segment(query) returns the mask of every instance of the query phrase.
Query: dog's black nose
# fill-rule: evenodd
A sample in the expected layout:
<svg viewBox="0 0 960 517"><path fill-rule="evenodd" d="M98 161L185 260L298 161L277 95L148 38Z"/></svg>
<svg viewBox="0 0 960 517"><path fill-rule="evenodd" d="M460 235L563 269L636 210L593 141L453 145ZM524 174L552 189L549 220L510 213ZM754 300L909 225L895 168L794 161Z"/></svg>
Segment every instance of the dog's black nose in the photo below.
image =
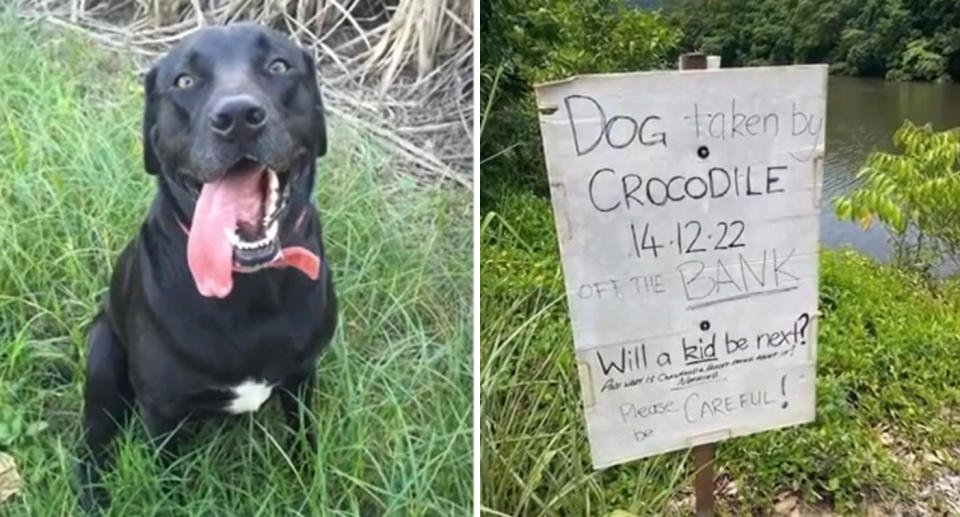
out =
<svg viewBox="0 0 960 517"><path fill-rule="evenodd" d="M260 103L248 95L231 95L218 100L211 110L210 122L213 132L223 138L231 141L248 139L254 136L264 127L266 120L266 112Z"/></svg>

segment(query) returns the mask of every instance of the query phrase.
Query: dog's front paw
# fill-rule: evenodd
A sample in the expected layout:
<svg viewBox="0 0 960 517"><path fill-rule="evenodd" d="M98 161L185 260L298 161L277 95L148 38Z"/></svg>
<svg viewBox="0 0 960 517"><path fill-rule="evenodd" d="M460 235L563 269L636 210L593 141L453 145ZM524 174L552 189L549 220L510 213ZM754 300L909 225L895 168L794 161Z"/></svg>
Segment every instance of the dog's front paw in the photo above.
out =
<svg viewBox="0 0 960 517"><path fill-rule="evenodd" d="M88 462L81 462L78 466L77 470L78 486L78 504L86 516L91 517L99 517L103 514L103 510L109 507L110 502L108 493L100 484L100 475L95 465Z"/></svg>
<svg viewBox="0 0 960 517"><path fill-rule="evenodd" d="M287 428L289 432L286 441L286 450L290 451L304 461L311 461L318 451L316 432L311 429L304 429L296 430Z"/></svg>

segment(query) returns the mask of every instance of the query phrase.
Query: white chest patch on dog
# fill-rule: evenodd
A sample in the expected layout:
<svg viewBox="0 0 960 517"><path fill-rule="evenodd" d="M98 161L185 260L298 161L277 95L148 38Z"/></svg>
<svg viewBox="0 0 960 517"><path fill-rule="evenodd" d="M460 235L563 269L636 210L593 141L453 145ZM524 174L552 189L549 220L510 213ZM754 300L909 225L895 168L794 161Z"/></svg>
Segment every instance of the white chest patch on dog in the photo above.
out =
<svg viewBox="0 0 960 517"><path fill-rule="evenodd" d="M230 413L237 414L256 411L270 397L273 387L266 382L247 379L240 384L233 387L229 388L235 397L224 410Z"/></svg>

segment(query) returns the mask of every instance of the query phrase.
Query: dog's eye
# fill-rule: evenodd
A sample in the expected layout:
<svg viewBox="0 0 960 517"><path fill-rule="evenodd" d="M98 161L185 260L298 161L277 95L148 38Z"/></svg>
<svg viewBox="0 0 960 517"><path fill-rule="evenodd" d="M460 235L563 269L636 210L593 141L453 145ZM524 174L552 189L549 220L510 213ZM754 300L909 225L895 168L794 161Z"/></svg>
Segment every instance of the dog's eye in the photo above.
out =
<svg viewBox="0 0 960 517"><path fill-rule="evenodd" d="M184 89L191 88L195 83L194 77L188 74L181 74L175 79L174 84L177 88Z"/></svg>
<svg viewBox="0 0 960 517"><path fill-rule="evenodd" d="M268 67L268 71L273 74L283 74L289 71L290 67L288 63L284 60L279 58L274 60L270 63Z"/></svg>

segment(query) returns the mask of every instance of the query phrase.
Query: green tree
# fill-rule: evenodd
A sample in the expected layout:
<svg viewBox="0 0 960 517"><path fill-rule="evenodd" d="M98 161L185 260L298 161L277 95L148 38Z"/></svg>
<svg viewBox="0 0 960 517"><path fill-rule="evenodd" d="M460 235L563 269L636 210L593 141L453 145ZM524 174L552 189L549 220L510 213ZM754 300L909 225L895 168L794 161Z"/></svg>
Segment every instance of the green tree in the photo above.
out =
<svg viewBox="0 0 960 517"><path fill-rule="evenodd" d="M721 55L726 66L742 66L821 62L831 63L834 72L848 75L882 77L900 80L931 80L960 79L960 2L949 0L672 0L667 3L670 18L683 29L682 50L701 50Z"/></svg>
<svg viewBox="0 0 960 517"><path fill-rule="evenodd" d="M887 226L895 242L895 259L899 265L930 272L943 251L955 261L960 259L960 133L957 129L940 132L934 131L931 125L918 126L907 120L892 136L897 153L875 152L870 154L858 174L863 184L848 196L839 197L834 201L838 218L857 221L866 229L876 219Z"/></svg>
<svg viewBox="0 0 960 517"><path fill-rule="evenodd" d="M498 198L502 189L530 189L541 195L548 195L533 88L535 83L568 77L576 74L642 70L671 67L676 59L680 32L658 13L626 7L621 0L481 0L481 98L485 107L480 153L481 157L482 209Z"/></svg>

